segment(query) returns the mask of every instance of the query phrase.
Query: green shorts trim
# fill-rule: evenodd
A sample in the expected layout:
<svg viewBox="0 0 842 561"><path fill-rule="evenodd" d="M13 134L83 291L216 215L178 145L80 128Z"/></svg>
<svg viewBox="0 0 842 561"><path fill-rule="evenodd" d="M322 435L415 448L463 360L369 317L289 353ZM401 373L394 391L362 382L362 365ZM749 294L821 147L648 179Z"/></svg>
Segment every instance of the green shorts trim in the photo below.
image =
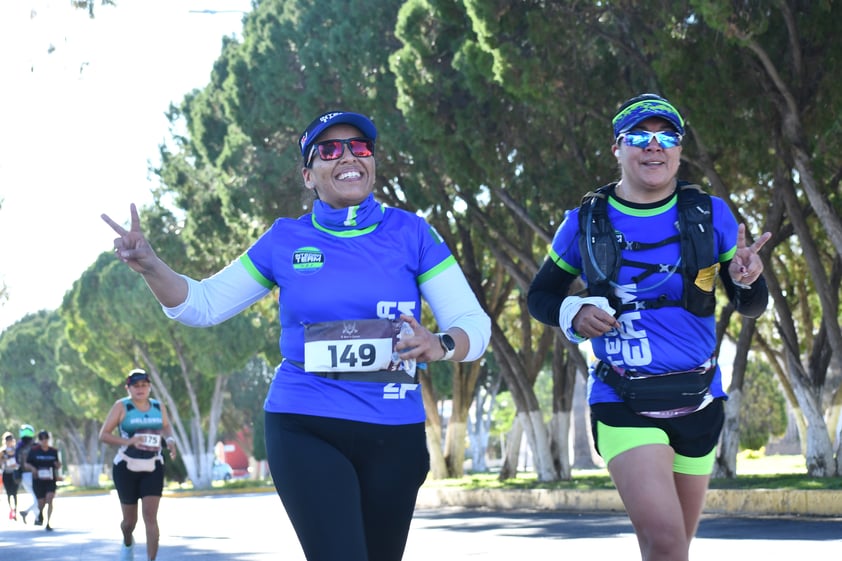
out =
<svg viewBox="0 0 842 561"><path fill-rule="evenodd" d="M650 427L612 427L598 420L596 424L599 451L601 456L607 464L615 457L624 452L637 447L654 444L670 445L669 438L666 432L658 428ZM716 447L714 446L708 453L700 457L689 457L676 453L673 465L673 472L689 475L710 475L713 469Z"/></svg>

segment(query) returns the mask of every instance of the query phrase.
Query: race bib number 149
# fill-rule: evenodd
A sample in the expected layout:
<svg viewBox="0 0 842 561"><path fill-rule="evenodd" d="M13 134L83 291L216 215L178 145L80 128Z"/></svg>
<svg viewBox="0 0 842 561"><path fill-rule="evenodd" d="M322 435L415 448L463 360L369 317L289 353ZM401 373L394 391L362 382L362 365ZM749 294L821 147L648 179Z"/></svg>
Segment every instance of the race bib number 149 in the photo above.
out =
<svg viewBox="0 0 842 561"><path fill-rule="evenodd" d="M314 323L305 326L305 370L309 372L355 372L394 371L401 369L401 361L393 357L395 345L399 339L401 331L401 320L374 319L372 320L354 320Z"/></svg>

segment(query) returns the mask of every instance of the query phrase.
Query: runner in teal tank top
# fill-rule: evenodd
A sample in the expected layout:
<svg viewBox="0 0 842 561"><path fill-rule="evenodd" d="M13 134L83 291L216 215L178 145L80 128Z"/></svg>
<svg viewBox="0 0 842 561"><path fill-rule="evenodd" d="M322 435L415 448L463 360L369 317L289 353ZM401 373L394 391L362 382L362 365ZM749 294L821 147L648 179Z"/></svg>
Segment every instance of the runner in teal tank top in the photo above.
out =
<svg viewBox="0 0 842 561"><path fill-rule="evenodd" d="M172 459L176 455L176 444L167 410L161 402L149 396L152 389L148 373L141 369L134 369L127 375L125 386L128 396L117 400L112 407L100 431L99 441L118 447L112 465L112 478L121 504L122 518L120 526L123 538L120 550L120 561L132 561L134 557L134 544L133 533L138 521L138 502L141 502L146 534L146 550L150 560L155 560L158 552L160 531L158 526L157 515L164 484L164 458L162 452L166 446Z"/></svg>

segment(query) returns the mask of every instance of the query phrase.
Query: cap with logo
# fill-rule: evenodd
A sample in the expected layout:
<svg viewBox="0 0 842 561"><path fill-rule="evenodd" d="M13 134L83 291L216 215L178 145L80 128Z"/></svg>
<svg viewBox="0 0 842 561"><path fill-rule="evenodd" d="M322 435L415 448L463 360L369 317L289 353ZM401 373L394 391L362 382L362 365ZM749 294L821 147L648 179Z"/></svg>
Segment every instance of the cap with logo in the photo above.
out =
<svg viewBox="0 0 842 561"><path fill-rule="evenodd" d="M327 128L340 124L348 124L359 129L364 137L372 140L376 140L377 134L377 129L371 120L367 117L358 113L342 111L331 111L323 114L315 119L309 124L300 137L299 141L299 145L302 156L306 163L311 147L315 140Z"/></svg>
<svg viewBox="0 0 842 561"><path fill-rule="evenodd" d="M665 98L651 93L646 93L632 98L623 103L612 121L614 136L615 140L623 133L627 132L644 120L654 117L663 119L670 123L682 137L685 133L684 121L677 109Z"/></svg>

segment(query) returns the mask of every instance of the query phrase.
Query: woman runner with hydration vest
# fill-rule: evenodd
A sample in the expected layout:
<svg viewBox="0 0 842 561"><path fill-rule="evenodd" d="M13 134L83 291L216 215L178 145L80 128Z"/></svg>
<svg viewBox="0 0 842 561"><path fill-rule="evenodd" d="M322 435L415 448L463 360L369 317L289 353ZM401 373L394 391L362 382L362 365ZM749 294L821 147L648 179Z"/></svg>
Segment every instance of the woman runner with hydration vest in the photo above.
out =
<svg viewBox="0 0 842 561"><path fill-rule="evenodd" d="M643 561L688 561L690 543L698 526L724 420L723 399L727 399L716 360L714 285L717 275L736 310L746 317L758 317L765 309L768 297L759 250L772 234L765 233L749 246L744 225L737 223L725 202L677 179L685 131L684 120L672 104L655 94L643 94L624 102L613 119L613 153L620 167L620 180L585 196L582 206L569 212L552 240L549 255L532 282L528 295L529 312L541 322L559 327L575 344L589 340L598 361L591 371L588 392L594 442L607 467L635 529ZM567 294L574 280L580 275L588 288L588 296Z"/></svg>

